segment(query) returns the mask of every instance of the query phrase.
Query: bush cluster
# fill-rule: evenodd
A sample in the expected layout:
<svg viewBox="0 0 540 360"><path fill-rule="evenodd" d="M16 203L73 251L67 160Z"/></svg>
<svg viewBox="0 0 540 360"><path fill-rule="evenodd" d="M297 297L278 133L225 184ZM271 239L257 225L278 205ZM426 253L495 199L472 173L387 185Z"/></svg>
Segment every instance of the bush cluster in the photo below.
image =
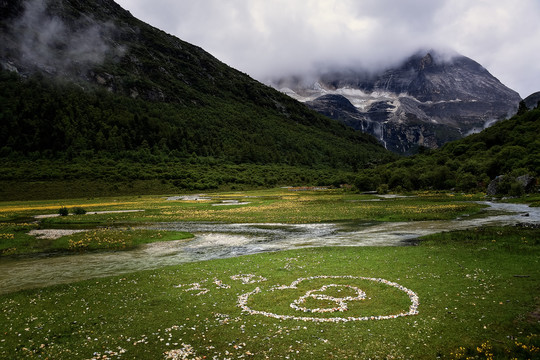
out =
<svg viewBox="0 0 540 360"><path fill-rule="evenodd" d="M80 207L73 207L75 208L71 209L71 213L75 215L82 215L86 214L87 211L84 208ZM70 212L68 208L66 207L62 207L58 210L58 214L61 216L68 216Z"/></svg>

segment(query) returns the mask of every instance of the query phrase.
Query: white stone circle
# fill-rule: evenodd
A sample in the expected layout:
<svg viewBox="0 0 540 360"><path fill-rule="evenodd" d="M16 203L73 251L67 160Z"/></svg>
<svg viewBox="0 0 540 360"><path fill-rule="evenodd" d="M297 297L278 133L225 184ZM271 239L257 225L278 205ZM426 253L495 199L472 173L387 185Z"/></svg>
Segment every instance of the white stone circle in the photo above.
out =
<svg viewBox="0 0 540 360"><path fill-rule="evenodd" d="M352 276L330 276L322 275L305 278L300 278L296 280L288 286L284 285L271 287L268 291L275 291L289 289L297 289L300 282L318 279L338 279L365 280L372 281L388 285L396 288L404 292L409 296L411 303L407 312L403 312L396 314L372 316L354 317L342 317L322 318L303 316L283 315L251 309L247 304L250 296L263 291L258 287L252 291L239 296L237 304L245 312L252 315L261 315L275 318L283 320L292 320L316 322L342 322L393 319L405 316L417 315L418 311L419 299L416 293L394 282L379 278L360 277ZM306 294L295 300L290 304L291 308L299 311L313 313L336 312L344 312L348 310L347 301L360 301L364 299L366 295L362 290L355 286L350 285L328 284L318 289L306 291ZM356 291L356 296L351 296L340 298L326 295L321 293L330 287L346 287ZM319 300L327 300L335 302L338 306L331 308L321 308L311 309L301 306L310 297Z"/></svg>

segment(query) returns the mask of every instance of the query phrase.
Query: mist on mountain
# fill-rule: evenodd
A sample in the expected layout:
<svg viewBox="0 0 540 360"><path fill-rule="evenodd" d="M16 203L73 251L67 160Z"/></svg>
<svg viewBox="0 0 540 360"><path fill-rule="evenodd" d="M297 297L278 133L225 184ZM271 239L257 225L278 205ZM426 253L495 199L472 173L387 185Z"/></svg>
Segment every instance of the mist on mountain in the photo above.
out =
<svg viewBox="0 0 540 360"><path fill-rule="evenodd" d="M82 74L93 66L101 64L107 56L111 57L120 56L125 52L126 48L116 43L113 39L117 31L115 25L110 21L100 21L89 15L70 17L69 11L60 16L56 7L63 7L62 2L55 3L43 0L30 0L23 2L14 0L18 6L4 7L3 11L5 16L2 20L2 32L0 36L5 45L0 48L3 53L1 57L8 60L4 67L17 65L22 72L34 70L60 75Z"/></svg>
<svg viewBox="0 0 540 360"><path fill-rule="evenodd" d="M411 154L421 147L437 148L448 142L479 131L502 119L507 118L514 114L521 99L518 93L503 84L476 61L452 51L431 49L418 51L396 65L376 72L362 67L348 67L320 68L319 72L306 75L300 73L293 76L277 77L269 84L323 114L377 137L386 148L398 153Z"/></svg>

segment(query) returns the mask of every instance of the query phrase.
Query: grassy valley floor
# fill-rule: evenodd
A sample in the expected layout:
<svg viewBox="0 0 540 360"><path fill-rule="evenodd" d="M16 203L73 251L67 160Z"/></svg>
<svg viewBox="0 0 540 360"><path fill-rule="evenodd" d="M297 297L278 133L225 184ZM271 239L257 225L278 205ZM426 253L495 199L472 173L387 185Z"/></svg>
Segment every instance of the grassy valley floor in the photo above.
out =
<svg viewBox="0 0 540 360"><path fill-rule="evenodd" d="M299 188L287 189L275 189L238 192L199 194L176 196L141 196L54 200L0 202L0 256L6 256L42 253L60 253L93 250L128 250L145 243L188 238L190 234L148 230L135 233L132 228L149 223L191 221L199 222L204 221L230 223L269 223L302 224L324 222L371 222L445 220L465 215L469 216L482 212L483 206L471 201L484 199L481 195L456 195L448 193L418 193L413 196L395 197L384 197L360 194L339 190L299 191ZM39 236L50 229L69 229L72 233L57 237ZM90 235L86 232L76 232L72 230L97 230ZM70 216L58 216L61 208Z"/></svg>
<svg viewBox="0 0 540 360"><path fill-rule="evenodd" d="M496 228L434 236L415 247L379 248L322 248L264 254L190 264L163 269L15 293L1 296L0 322L4 330L0 336L0 356L4 358L44 358L67 359L138 358L143 359L170 358L287 358L298 359L329 358L432 359L437 357L453 359L478 358L534 358L539 356L538 322L539 230ZM408 293L397 287L364 278L388 280L413 292L418 296L418 313L389 319L384 316L409 313L412 300ZM329 310L324 312L296 310L290 306L296 302L298 307ZM365 300L353 300L357 287L366 293ZM347 311L335 310L339 305L338 298L347 304ZM242 295L247 295L245 307L241 309ZM341 321L350 317L364 320ZM371 320L371 315L384 318Z"/></svg>
<svg viewBox="0 0 540 360"><path fill-rule="evenodd" d="M284 251L193 263L0 295L0 358L107 359L133 358L142 359L267 359L346 359L477 359L526 359L539 357L539 261L540 229L511 226L442 233L422 239L417 246L391 247L329 247ZM2 243L21 241L34 228L85 228L93 226L122 226L125 232L134 224L144 222L217 219L230 222L305 222L352 220L394 221L448 218L477 213L482 207L464 201L476 198L446 194L418 194L413 197L385 199L339 191L303 192L276 189L261 192L218 194L169 200L157 197L1 203ZM55 214L61 205L69 208L84 207L88 214L45 218L32 225L34 215ZM23 245L15 255L49 251L48 245L43 244L31 250ZM79 237L86 233L75 233L62 238L65 245ZM89 214L94 211L115 211L119 210L145 210L136 212Z"/></svg>

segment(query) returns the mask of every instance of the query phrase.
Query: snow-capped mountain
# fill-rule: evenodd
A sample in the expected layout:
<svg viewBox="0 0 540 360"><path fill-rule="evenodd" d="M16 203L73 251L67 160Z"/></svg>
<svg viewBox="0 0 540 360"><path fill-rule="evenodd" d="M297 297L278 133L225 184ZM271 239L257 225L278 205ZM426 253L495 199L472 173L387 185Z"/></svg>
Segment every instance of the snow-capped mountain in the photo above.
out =
<svg viewBox="0 0 540 360"><path fill-rule="evenodd" d="M497 121L514 114L521 99L518 93L505 86L478 63L462 55L444 56L436 51L432 50L414 54L400 65L375 74L360 70L344 69L323 72L311 77L295 76L282 78L269 83L283 92L325 115L341 121L356 129L362 130L376 136L386 148L399 153L414 153L419 146L436 148L447 142L481 130Z"/></svg>

